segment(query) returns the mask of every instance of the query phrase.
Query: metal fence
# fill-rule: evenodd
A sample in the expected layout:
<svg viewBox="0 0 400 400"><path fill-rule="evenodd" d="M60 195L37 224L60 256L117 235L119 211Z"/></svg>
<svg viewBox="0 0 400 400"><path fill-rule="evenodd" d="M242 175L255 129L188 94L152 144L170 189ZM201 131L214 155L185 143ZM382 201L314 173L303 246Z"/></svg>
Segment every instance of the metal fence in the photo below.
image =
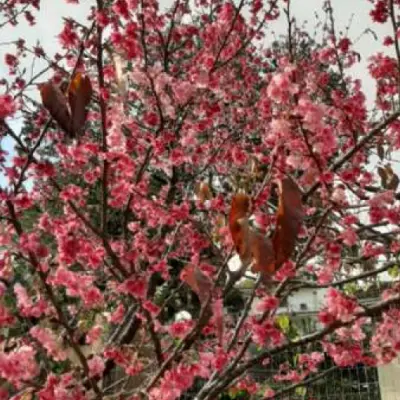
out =
<svg viewBox="0 0 400 400"><path fill-rule="evenodd" d="M277 384L273 378L278 372L280 363L286 358L290 363L295 355L295 351L291 351L279 355L279 359L272 359L270 363L265 367L257 366L250 370L250 376L261 385L267 384L274 389L276 394L272 399L281 400L382 400L380 388L377 368L359 364L354 367L337 368L329 358L324 363L320 368L316 377L312 375L303 382L301 386L290 384ZM244 392L238 393L230 396L229 392L220 396L220 400L261 400L263 395L249 395ZM202 385L199 381L197 385L181 397L180 400L193 400Z"/></svg>
<svg viewBox="0 0 400 400"><path fill-rule="evenodd" d="M277 395L274 399L287 400L381 400L378 372L377 368L359 364L353 367L338 368L334 365L333 361L328 358L321 366L316 376L311 375L306 379L302 385L292 389L290 383L286 385L273 383L273 376L278 373L279 365L284 357L290 362L295 356L295 352L287 352L278 360L272 360L268 366L263 368L258 367L254 368L251 372L252 377L259 383L267 382L276 391Z"/></svg>
<svg viewBox="0 0 400 400"><path fill-rule="evenodd" d="M378 372L377 368L360 364L353 367L338 368L327 355L323 363L319 368L318 376L311 375L299 386L291 388L292 383L277 383L273 377L279 372L279 366L286 362L293 368L296 364L295 360L298 354L310 353L314 351L322 351L318 343L305 346L296 346L271 358L267 365L257 365L249 370L249 376L261 386L268 385L278 394L273 399L286 400L385 400L381 395ZM114 372L111 382L115 385L113 392L120 392L123 387L129 391L140 386L144 377L131 378L128 382L123 379L124 373L117 368ZM213 400L261 400L263 396L250 396L244 392L231 396L228 392ZM204 383L200 380L196 380L195 385L182 396L179 400L193 400ZM298 319L297 324L303 320Z"/></svg>

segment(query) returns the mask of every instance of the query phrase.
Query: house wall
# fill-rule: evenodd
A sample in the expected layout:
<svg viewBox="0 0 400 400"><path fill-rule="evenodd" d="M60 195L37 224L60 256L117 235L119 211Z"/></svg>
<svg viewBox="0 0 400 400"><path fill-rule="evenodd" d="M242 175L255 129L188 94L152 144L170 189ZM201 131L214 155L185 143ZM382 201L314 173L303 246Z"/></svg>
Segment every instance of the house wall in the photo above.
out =
<svg viewBox="0 0 400 400"><path fill-rule="evenodd" d="M381 400L400 400L400 357L391 363L387 365L378 368L379 382L380 387L381 391Z"/></svg>
<svg viewBox="0 0 400 400"><path fill-rule="evenodd" d="M325 299L326 289L301 289L296 291L293 295L288 298L288 312L303 312L305 311L310 312L314 312L318 311L322 308Z"/></svg>
<svg viewBox="0 0 400 400"><path fill-rule="evenodd" d="M288 298L287 305L279 308L278 313L312 313L314 314L319 311L322 307L325 299L326 289L320 289L316 290L308 289L300 289ZM257 305L260 300L258 298L253 301L252 310L253 314L257 309Z"/></svg>

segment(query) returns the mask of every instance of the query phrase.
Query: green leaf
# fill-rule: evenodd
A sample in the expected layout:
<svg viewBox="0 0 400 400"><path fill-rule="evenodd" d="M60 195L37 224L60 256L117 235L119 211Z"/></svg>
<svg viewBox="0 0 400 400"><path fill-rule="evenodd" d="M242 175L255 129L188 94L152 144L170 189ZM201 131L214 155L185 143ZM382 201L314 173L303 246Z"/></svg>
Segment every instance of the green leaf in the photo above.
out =
<svg viewBox="0 0 400 400"><path fill-rule="evenodd" d="M296 388L295 392L297 396L305 397L307 393L307 391L306 387L302 386L301 386L297 388Z"/></svg>
<svg viewBox="0 0 400 400"><path fill-rule="evenodd" d="M290 320L289 316L285 315L279 315L281 316L277 316L276 321L279 327L283 332L287 332L290 326Z"/></svg>
<svg viewBox="0 0 400 400"><path fill-rule="evenodd" d="M231 399L240 400L246 396L247 392L246 390L239 390L235 388L231 388L229 391L230 400Z"/></svg>
<svg viewBox="0 0 400 400"><path fill-rule="evenodd" d="M398 265L394 265L396 266L391 267L388 271L389 276L392 278L397 278L400 274L400 269Z"/></svg>
<svg viewBox="0 0 400 400"><path fill-rule="evenodd" d="M344 286L344 290L345 294L349 295L353 295L357 292L359 288L357 284L355 283L349 283Z"/></svg>

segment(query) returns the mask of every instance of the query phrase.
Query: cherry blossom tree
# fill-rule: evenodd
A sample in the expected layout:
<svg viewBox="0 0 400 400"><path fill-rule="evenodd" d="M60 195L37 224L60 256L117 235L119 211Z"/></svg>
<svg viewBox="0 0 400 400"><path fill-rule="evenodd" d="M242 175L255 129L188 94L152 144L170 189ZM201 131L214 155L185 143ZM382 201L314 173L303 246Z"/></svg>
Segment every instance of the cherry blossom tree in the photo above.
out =
<svg viewBox="0 0 400 400"><path fill-rule="evenodd" d="M23 17L34 27L41 0L1 0L1 29L14 29L16 39L3 61L9 72L0 82L0 121L1 143L12 138L15 148L10 154L1 148L0 168L5 179L0 192L0 292L0 399L131 399L173 400L185 395L197 400L215 399L241 391L260 399L280 398L324 375L323 360L333 360L334 368L363 364L375 366L391 362L400 350L400 288L396 270L399 251L400 195L393 161L400 146L400 67L399 28L400 4L398 0L364 1L370 12L372 32L375 24L387 24L392 34L381 39L383 51L369 58L369 78L377 84L373 110L368 108L360 80L349 74L349 69L361 61L353 39L335 29L333 4L328 0L321 11L326 18L316 39L298 25L289 0L245 1L175 0L166 11L156 0L96 0L84 25L67 18L58 37L60 50L53 58L40 43L31 49L15 28ZM319 328L307 335L292 335L277 315L279 305L300 288L326 289L326 300L318 315ZM283 362L277 374L259 381L250 373L255 365L266 365L289 350L309 345L318 350L298 352L296 363ZM375 304L364 306L360 301L363 288L390 270L391 283ZM288 34L271 44L266 28L278 18L286 22ZM49 66L34 75L24 65L25 58L44 61ZM245 279L253 280L249 296L243 297L237 285ZM12 128L15 117L24 119L21 131Z"/></svg>

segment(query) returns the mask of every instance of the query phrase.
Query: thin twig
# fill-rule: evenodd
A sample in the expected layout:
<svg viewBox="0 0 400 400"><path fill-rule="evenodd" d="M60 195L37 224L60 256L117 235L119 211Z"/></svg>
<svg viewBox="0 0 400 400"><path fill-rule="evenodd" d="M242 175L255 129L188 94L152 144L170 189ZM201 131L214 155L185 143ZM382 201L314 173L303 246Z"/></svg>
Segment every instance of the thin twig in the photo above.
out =
<svg viewBox="0 0 400 400"><path fill-rule="evenodd" d="M248 316L250 310L258 288L260 284L262 281L262 275L260 274L257 279L253 288L251 294L246 303L242 314L234 330L234 334L228 346L227 351L228 352L230 352L235 344L239 336L240 332L241 329L245 321Z"/></svg>

